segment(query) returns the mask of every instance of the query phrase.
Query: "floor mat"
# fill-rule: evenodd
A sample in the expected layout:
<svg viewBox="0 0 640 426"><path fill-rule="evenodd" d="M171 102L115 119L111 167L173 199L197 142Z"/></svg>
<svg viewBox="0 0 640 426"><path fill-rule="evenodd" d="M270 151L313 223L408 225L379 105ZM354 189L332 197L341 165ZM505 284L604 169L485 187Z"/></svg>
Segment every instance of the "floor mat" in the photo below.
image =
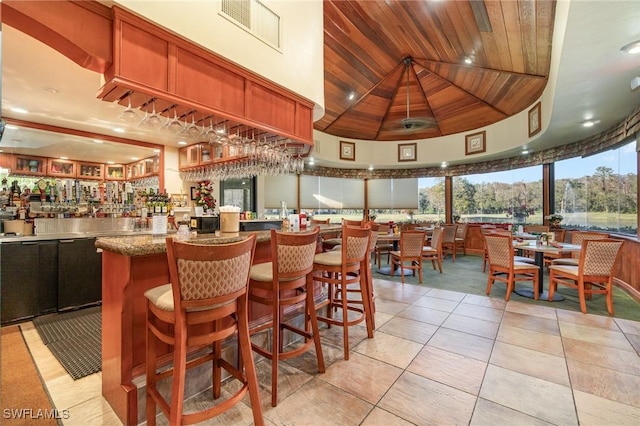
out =
<svg viewBox="0 0 640 426"><path fill-rule="evenodd" d="M33 323L44 343L72 377L76 379L101 371L101 307L97 306L70 312L40 317L34 319Z"/></svg>

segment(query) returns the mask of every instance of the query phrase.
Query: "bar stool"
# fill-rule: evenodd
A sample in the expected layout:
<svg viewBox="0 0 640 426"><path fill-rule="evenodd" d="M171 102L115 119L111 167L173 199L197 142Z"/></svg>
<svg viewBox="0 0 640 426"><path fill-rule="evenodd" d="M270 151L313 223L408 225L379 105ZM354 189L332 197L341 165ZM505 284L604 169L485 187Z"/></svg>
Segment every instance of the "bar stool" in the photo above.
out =
<svg viewBox="0 0 640 426"><path fill-rule="evenodd" d="M370 230L371 234L370 238L369 245L368 268L366 268L367 276L367 280L369 295L370 313L371 311L370 320L371 324L371 328L375 330L375 311L376 313L375 304L375 298L373 285L372 270L372 261L375 266L375 247L376 247L379 234L380 225L374 222L369 222Z"/></svg>
<svg viewBox="0 0 640 426"><path fill-rule="evenodd" d="M251 267L249 286L249 297L251 301L271 306L272 310L272 317L270 322L252 329L251 335L268 328L272 329L271 351L252 343L252 349L272 362L272 407L277 406L277 393L278 363L280 359L288 359L300 355L310 349L312 343L315 343L319 373L324 373L325 369L314 300L313 279L312 275L314 256L316 252L319 226L312 231L303 233L290 233L271 230L271 244L272 262L258 264ZM304 330L287 323L285 319L285 307L294 307L305 301L305 326ZM283 333L285 329L304 337L304 344L296 348L285 351L283 347Z"/></svg>
<svg viewBox="0 0 640 426"><path fill-rule="evenodd" d="M326 239L322 241L323 251L328 251L332 250L337 246L341 244L342 242L341 236L336 236L338 237ZM364 226L366 220L351 220L342 218L341 225L356 226Z"/></svg>
<svg viewBox="0 0 640 426"><path fill-rule="evenodd" d="M218 415L233 407L248 391L255 425L264 425L258 390L258 386L249 333L247 289L256 240L256 235L252 234L245 240L233 244L207 245L179 242L170 237L166 239L167 253L171 283L147 290L144 297L148 298L146 364L146 409L147 425L156 425L156 404L167 417L170 424L175 425L196 423ZM185 378L188 369L202 364L212 360L213 368L213 398L218 399L221 393L221 367L243 385L235 394L213 407L193 413L183 414ZM240 358L240 364L237 368L221 357L222 341L237 333ZM173 369L157 372L156 340L173 346ZM157 382L172 375L172 386L170 403L166 401L157 388ZM202 349L212 343L214 348L211 353L187 361L188 349Z"/></svg>
<svg viewBox="0 0 640 426"><path fill-rule="evenodd" d="M330 325L335 324L343 327L344 355L345 360L349 360L348 327L366 320L368 338L373 338L373 322L371 296L367 279L367 271L370 253L369 249L371 234L369 226L362 227L342 226L342 246L340 251L332 251L320 253L315 256L313 268L314 272L314 279L327 284L328 288L327 300L317 306L320 307L327 306L327 316L318 316L318 320L322 321ZM361 293L361 300L348 299L347 291ZM333 309L342 308L342 319L333 318ZM348 315L349 311L356 312L360 314L357 318L349 320Z"/></svg>

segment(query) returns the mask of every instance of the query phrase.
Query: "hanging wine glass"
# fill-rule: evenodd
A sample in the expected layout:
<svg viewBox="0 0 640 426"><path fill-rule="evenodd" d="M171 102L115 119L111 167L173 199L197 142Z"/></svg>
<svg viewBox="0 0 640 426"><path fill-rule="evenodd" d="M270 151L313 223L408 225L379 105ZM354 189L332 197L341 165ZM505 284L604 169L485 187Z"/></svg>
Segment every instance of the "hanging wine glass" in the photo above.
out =
<svg viewBox="0 0 640 426"><path fill-rule="evenodd" d="M160 128L162 125L162 120L160 115L156 112L155 105L155 97L151 101L152 107L152 111L150 115L146 110L145 115L139 126L146 127L156 129Z"/></svg>
<svg viewBox="0 0 640 426"><path fill-rule="evenodd" d="M129 123L137 122L139 119L139 117L136 111L132 108L131 103L131 93L130 91L127 95L128 104L126 108L119 116L119 120Z"/></svg>
<svg viewBox="0 0 640 426"><path fill-rule="evenodd" d="M177 105L174 105L173 110L174 108L174 117L167 121L167 122L165 126L165 129L171 132L176 134L180 133L183 129L184 125L177 115Z"/></svg>
<svg viewBox="0 0 640 426"><path fill-rule="evenodd" d="M192 114L192 118L191 123L190 123L186 126L184 128L180 134L180 135L194 139L198 137L202 132L200 128L198 126L195 121L195 114Z"/></svg>
<svg viewBox="0 0 640 426"><path fill-rule="evenodd" d="M211 117L210 120L209 127L207 127L205 133L204 131L204 136L209 142L210 143L214 143L217 141L218 135L212 124L213 119Z"/></svg>

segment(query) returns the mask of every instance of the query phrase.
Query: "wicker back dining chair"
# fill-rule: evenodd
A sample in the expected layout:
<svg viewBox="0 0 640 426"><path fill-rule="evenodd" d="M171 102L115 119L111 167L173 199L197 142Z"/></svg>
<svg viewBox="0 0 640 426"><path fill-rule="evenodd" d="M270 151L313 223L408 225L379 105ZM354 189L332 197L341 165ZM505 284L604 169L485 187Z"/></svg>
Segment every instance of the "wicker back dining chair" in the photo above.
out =
<svg viewBox="0 0 640 426"><path fill-rule="evenodd" d="M612 270L622 248L623 241L610 239L600 240L583 240L577 266L571 265L551 264L549 278L549 300L552 300L558 284L564 285L578 290L581 313L587 313L586 302L594 294L605 294L608 315L614 316L613 299L613 281Z"/></svg>
<svg viewBox="0 0 640 426"><path fill-rule="evenodd" d="M456 235L454 240L455 242L455 251L462 250L462 254L466 256L466 240L468 229L468 223L457 224Z"/></svg>
<svg viewBox="0 0 640 426"><path fill-rule="evenodd" d="M430 245L423 247L423 251L422 254L423 260L431 260L433 268L435 270L437 265L440 273L442 273L442 245L443 227L435 227L432 233Z"/></svg>
<svg viewBox="0 0 640 426"><path fill-rule="evenodd" d="M512 235L490 234L484 235L488 256L489 267L486 294L490 294L492 286L495 281L505 282L507 286L505 300L509 301L511 294L515 288L515 282L520 281L531 281L533 285L534 300L538 300L539 269L537 265L514 260L514 251Z"/></svg>
<svg viewBox="0 0 640 426"><path fill-rule="evenodd" d="M445 224L444 227L442 239L442 244L443 256L445 256L449 253L451 253L453 262L455 262L456 258L456 244L455 240L458 226L457 224Z"/></svg>
<svg viewBox="0 0 640 426"><path fill-rule="evenodd" d="M571 244L577 245L581 245L583 241L588 240L608 239L611 234L591 231L574 231L571 235ZM564 253L560 252L555 258L550 258L550 265L568 265L577 266L579 261L580 252Z"/></svg>
<svg viewBox="0 0 640 426"><path fill-rule="evenodd" d="M395 275L396 268L399 271L403 285L404 283L404 269L410 269L413 276L418 271L419 282L422 283L422 256L426 238L426 232L422 231L413 230L409 231L403 231L400 235L400 244L399 251L391 251L391 276Z"/></svg>

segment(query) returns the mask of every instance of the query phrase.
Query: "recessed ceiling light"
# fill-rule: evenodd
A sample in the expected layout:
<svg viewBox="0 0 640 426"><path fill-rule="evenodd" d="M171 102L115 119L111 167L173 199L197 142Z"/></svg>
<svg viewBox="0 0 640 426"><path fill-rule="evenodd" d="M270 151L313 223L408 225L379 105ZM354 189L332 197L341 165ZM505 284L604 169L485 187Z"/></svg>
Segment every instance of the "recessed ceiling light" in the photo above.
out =
<svg viewBox="0 0 640 426"><path fill-rule="evenodd" d="M467 64L471 64L473 63L473 59L469 57L465 57L464 60L465 63Z"/></svg>
<svg viewBox="0 0 640 426"><path fill-rule="evenodd" d="M592 120L587 120L585 121L584 121L580 124L584 127L591 127L595 125L596 123L596 121Z"/></svg>
<svg viewBox="0 0 640 426"><path fill-rule="evenodd" d="M447 162L442 162L441 167L442 168L446 168L447 166Z"/></svg>
<svg viewBox="0 0 640 426"><path fill-rule="evenodd" d="M60 159L64 160L68 160L68 157L62 156L58 158L60 158Z"/></svg>
<svg viewBox="0 0 640 426"><path fill-rule="evenodd" d="M640 40L636 40L636 41L629 43L621 48L621 52L622 51L629 54L640 54Z"/></svg>
<svg viewBox="0 0 640 426"><path fill-rule="evenodd" d="M348 95L348 100L353 100L355 98L355 94L356 93L352 92Z"/></svg>
<svg viewBox="0 0 640 426"><path fill-rule="evenodd" d="M374 169L373 165L369 165L368 169L369 171L373 171Z"/></svg>
<svg viewBox="0 0 640 426"><path fill-rule="evenodd" d="M523 149L522 152L523 155L525 155L529 153L529 150L525 149Z"/></svg>
<svg viewBox="0 0 640 426"><path fill-rule="evenodd" d="M131 160L135 160L133 161L139 160L139 157L131 157Z"/></svg>
<svg viewBox="0 0 640 426"><path fill-rule="evenodd" d="M107 161L107 164L115 164L115 162L113 161Z"/></svg>
<svg viewBox="0 0 640 426"><path fill-rule="evenodd" d="M160 153L160 149L154 149L153 152L156 153Z"/></svg>
<svg viewBox="0 0 640 426"><path fill-rule="evenodd" d="M104 141L97 139L93 139L93 142L99 144L103 144L104 142Z"/></svg>
<svg viewBox="0 0 640 426"><path fill-rule="evenodd" d="M18 107L14 107L10 109L12 110L10 111L23 114L29 113L27 112L29 111L23 108Z"/></svg>
<svg viewBox="0 0 640 426"><path fill-rule="evenodd" d="M178 145L187 145L187 142L185 141L178 141Z"/></svg>
<svg viewBox="0 0 640 426"><path fill-rule="evenodd" d="M125 133L125 129L117 127L112 129L114 130L112 131L119 133Z"/></svg>

